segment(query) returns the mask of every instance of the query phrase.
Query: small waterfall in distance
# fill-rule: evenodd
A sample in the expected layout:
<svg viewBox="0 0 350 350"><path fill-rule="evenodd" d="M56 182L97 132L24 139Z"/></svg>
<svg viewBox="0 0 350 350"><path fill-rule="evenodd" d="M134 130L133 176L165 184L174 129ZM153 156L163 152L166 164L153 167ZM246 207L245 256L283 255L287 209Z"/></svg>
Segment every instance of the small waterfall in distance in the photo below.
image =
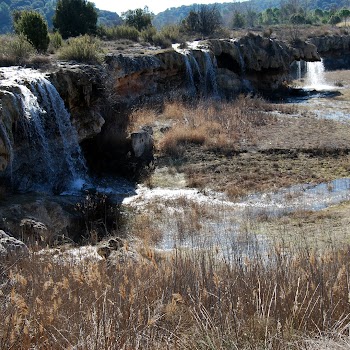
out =
<svg viewBox="0 0 350 350"><path fill-rule="evenodd" d="M297 61L297 79L300 81L302 78L302 72L301 61Z"/></svg>
<svg viewBox="0 0 350 350"><path fill-rule="evenodd" d="M240 47L239 43L236 40L232 39L231 38L231 42L233 42L237 48L239 61L239 64L241 72L241 77L244 88L250 92L254 90L253 89L252 85L248 79L246 79L246 70L245 63Z"/></svg>
<svg viewBox="0 0 350 350"><path fill-rule="evenodd" d="M11 144L9 134L4 137L8 142L12 155L14 186L22 191L62 192L64 190L81 187L87 180L87 168L79 145L77 132L70 120L70 116L64 105L63 101L55 88L43 73L31 69L30 68L1 68L0 73L3 78L0 82L0 89L12 95L18 123L18 129L15 138L19 140L17 146L22 147L23 159L18 159L15 146ZM2 128L3 134L6 129Z"/></svg>
<svg viewBox="0 0 350 350"><path fill-rule="evenodd" d="M198 42L194 42L192 43L187 43L191 49L181 49L179 44L173 44L173 49L177 52L183 55L186 68L186 75L190 93L195 94L197 90L195 82L195 74L197 78L198 77L200 85L198 89L206 97L211 97L218 98L219 94L217 82L216 77L216 69L217 65L215 56L212 58L209 51L205 49L201 49L197 47ZM200 50L204 55L204 60L202 69L203 73L202 72L199 64L196 59L191 50Z"/></svg>
<svg viewBox="0 0 350 350"><path fill-rule="evenodd" d="M215 98L215 97L219 97L217 82L216 77L216 67L215 60L211 58L210 53L207 51L203 51L203 52L205 56L205 92L206 96L211 95Z"/></svg>
<svg viewBox="0 0 350 350"><path fill-rule="evenodd" d="M189 60L189 55L185 54L183 56L185 63L186 69L186 73L188 84L188 88L189 92L193 95L196 93L196 89L195 85L193 72L190 59Z"/></svg>
<svg viewBox="0 0 350 350"><path fill-rule="evenodd" d="M325 90L335 88L327 83L325 77L325 69L323 61L321 60L322 61L314 62L306 62L305 88L308 89L321 90Z"/></svg>

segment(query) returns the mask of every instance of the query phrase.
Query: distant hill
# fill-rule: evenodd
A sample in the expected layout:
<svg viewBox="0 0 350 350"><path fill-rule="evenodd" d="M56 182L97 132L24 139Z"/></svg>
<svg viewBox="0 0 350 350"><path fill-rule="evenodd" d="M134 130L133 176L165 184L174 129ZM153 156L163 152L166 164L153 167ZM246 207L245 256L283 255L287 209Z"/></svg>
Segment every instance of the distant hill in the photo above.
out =
<svg viewBox="0 0 350 350"><path fill-rule="evenodd" d="M52 20L55 11L57 0L36 0L32 1L26 0L5 0L0 2L0 34L12 32L12 17L11 15L14 10L25 10L32 9L37 11L43 14L47 21L50 28L52 28ZM117 13L103 10L98 10L99 15L98 22L100 24L109 25L107 26L120 24L122 20Z"/></svg>
<svg viewBox="0 0 350 350"><path fill-rule="evenodd" d="M266 10L268 8L280 7L281 3L281 0L249 0L247 1L237 2L217 3L215 4L222 16L224 25L229 24L235 11L245 11L249 9L259 12ZM191 10L195 10L201 5L195 4L192 5L170 8L156 15L153 20L153 24L157 27L160 28L165 25L178 23L188 15ZM328 10L334 8L339 9L343 7L349 7L349 0L308 0L308 9L314 9L319 8L323 10ZM301 0L299 5L305 6L307 2L303 0Z"/></svg>

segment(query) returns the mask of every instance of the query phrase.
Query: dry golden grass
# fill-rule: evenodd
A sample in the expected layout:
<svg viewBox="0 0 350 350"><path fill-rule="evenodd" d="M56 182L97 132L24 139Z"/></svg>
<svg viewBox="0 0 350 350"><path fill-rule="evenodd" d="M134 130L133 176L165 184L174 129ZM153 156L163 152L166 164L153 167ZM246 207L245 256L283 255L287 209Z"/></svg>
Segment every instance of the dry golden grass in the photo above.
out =
<svg viewBox="0 0 350 350"><path fill-rule="evenodd" d="M87 260L78 264L32 255L28 260L1 267L1 313L0 348L5 349L73 349L268 349L292 349L295 338L300 339L301 334L313 335L337 329L340 335L348 330L350 309L348 297L349 293L350 254L348 249L336 250L320 255L315 251L306 248L289 255L285 254L277 247L265 256L256 251L255 258L238 258L230 264L218 261L214 253L197 252L187 253L176 252L167 259L155 261L150 254L150 260L108 266L107 261L93 262Z"/></svg>
<svg viewBox="0 0 350 350"><path fill-rule="evenodd" d="M272 108L259 98L255 98L239 96L237 100L231 103L227 102L206 102L202 101L193 105L188 106L178 102L167 103L162 112L158 113L152 110L144 110L136 111L131 115L132 125L134 129L143 125L151 125L156 126L156 123L165 123L165 125L170 125L169 131L161 135L162 136L158 143L158 147L161 153L173 156L182 155L184 147L189 144L203 145L209 149L230 149L239 147L241 143L253 138L254 134L253 129L265 124L268 119L271 123L275 118L267 113Z"/></svg>

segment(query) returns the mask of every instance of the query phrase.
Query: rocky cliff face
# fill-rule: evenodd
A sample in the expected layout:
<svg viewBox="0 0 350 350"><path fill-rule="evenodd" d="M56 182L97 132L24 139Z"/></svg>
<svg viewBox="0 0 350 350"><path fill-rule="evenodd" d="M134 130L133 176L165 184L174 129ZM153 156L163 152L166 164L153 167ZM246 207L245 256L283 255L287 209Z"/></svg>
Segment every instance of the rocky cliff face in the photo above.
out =
<svg viewBox="0 0 350 350"><path fill-rule="evenodd" d="M107 68L110 73L110 85L113 90L109 92L117 101L130 102L141 96L148 97L154 96L160 93L164 93L181 88L184 84L185 63L182 55L172 50L149 55L124 56L122 55L115 56L110 54L106 58Z"/></svg>
<svg viewBox="0 0 350 350"><path fill-rule="evenodd" d="M208 47L214 54L218 63L218 74L226 75L228 71L235 74L234 79L243 81L243 86L248 80L250 85L257 90L277 90L289 76L291 63L296 60L315 61L320 60L316 47L312 44L302 42L293 47L287 46L284 42L251 34L236 40L211 40L207 42ZM221 85L224 90L228 90L229 87ZM225 85L225 79L222 80Z"/></svg>
<svg viewBox="0 0 350 350"><path fill-rule="evenodd" d="M105 121L102 115L102 110L105 86L103 79L105 77L104 72L101 68L89 65L66 64L60 64L57 70L50 74L49 78L56 88L64 102L70 113L72 118L72 123L78 131L79 141L92 137L101 132L101 129Z"/></svg>
<svg viewBox="0 0 350 350"><path fill-rule="evenodd" d="M315 37L308 40L316 46L319 53L322 57L324 65L327 70L345 69L350 69L350 35L333 35L329 36Z"/></svg>
<svg viewBox="0 0 350 350"><path fill-rule="evenodd" d="M322 36L310 38L308 41L316 46L318 53L322 56L334 56L340 54L348 53L350 50L350 35L332 35L328 36Z"/></svg>
<svg viewBox="0 0 350 350"><path fill-rule="evenodd" d="M107 62L110 75L114 80L113 87L116 98L126 101L130 101L140 96L151 96L185 88L191 83L195 88L198 94L203 93L203 89L210 78L210 73L208 65L208 56L212 62L215 71L217 87L223 95L230 96L247 88L247 80L252 88L258 89L277 90L287 78L290 70L290 64L295 60L316 61L320 59L314 44L301 42L293 47L288 46L283 42L254 35L248 35L236 40L208 40L200 42L190 48L174 51L165 51L149 55L129 56L107 56Z"/></svg>

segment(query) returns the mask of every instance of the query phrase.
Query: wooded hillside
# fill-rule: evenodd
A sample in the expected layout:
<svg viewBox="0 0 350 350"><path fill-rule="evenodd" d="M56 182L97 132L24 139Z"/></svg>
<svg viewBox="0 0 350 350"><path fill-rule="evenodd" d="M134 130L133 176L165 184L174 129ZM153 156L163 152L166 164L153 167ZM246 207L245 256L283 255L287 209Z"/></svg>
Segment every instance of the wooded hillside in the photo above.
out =
<svg viewBox="0 0 350 350"><path fill-rule="evenodd" d="M48 23L49 28L52 28L52 19L55 11L56 5L57 0L36 0L32 1L26 0L5 0L0 2L0 34L8 33L13 31L12 24L12 12L16 10L25 10L32 9L37 11L41 13L46 19ZM115 25L121 23L121 19L117 13L103 10L98 10L99 16L98 20L99 24L108 25Z"/></svg>

